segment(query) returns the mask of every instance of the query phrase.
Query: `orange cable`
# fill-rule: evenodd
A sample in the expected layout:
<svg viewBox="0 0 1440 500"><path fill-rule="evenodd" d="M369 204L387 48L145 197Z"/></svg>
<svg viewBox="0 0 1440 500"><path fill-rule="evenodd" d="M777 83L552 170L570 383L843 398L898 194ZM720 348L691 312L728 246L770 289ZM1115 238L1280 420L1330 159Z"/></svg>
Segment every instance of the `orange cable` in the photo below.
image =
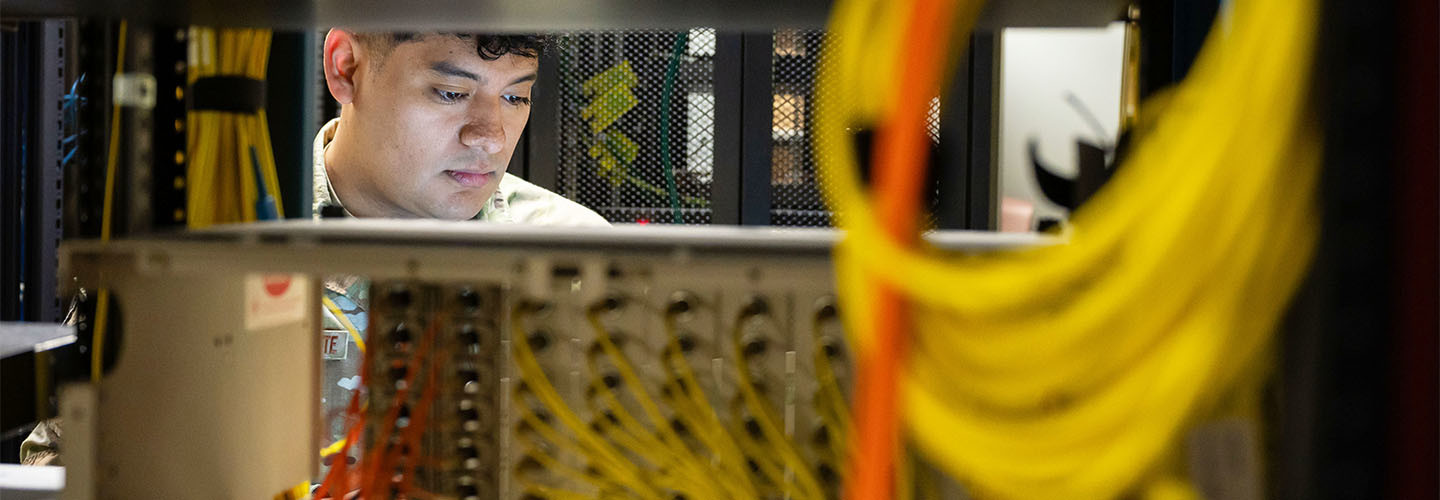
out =
<svg viewBox="0 0 1440 500"><path fill-rule="evenodd" d="M437 395L437 374L440 363L432 359L428 364L425 386L422 391L420 401L415 413L415 417L402 434L402 445L398 451L406 460L400 491L408 496L412 491L414 473L416 466L416 462L423 458L420 454L421 438L428 424L430 413ZM426 341L433 346L436 341L433 337L433 327L431 333L432 337Z"/></svg>
<svg viewBox="0 0 1440 500"><path fill-rule="evenodd" d="M874 190L880 218L888 223L889 235L905 245L913 245L916 239L927 157L923 123L929 96L939 90L946 36L955 16L955 0L915 0L907 23L908 43L901 43L908 56L900 69L899 102L878 130L872 161L875 181ZM910 343L910 321L907 304L893 286L879 282L874 344L860 356L853 412L857 423L857 432L850 458L850 482L844 490L849 500L883 500L893 497L895 464L899 447L899 427L898 380Z"/></svg>
<svg viewBox="0 0 1440 500"><path fill-rule="evenodd" d="M433 315L418 348L411 359L411 362L406 364L406 388L396 390L394 402L387 411L386 422L379 436L383 438L376 441L377 448L371 452L372 456L362 476L362 490L374 492L387 492L386 486L391 476L383 472L393 470L393 460L397 459L396 451L401 448L390 443L392 435L396 428L400 410L408 400L410 389L414 387L421 363L428 357L438 325L437 319Z"/></svg>

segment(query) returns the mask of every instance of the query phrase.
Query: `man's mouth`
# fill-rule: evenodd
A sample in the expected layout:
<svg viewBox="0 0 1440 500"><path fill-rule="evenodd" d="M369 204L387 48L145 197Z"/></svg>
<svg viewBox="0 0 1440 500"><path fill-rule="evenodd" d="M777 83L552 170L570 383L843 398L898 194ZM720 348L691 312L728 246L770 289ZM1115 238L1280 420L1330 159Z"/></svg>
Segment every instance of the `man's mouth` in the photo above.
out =
<svg viewBox="0 0 1440 500"><path fill-rule="evenodd" d="M496 176L496 172L459 171L453 170L446 170L445 172L448 176L463 187L478 188L485 185Z"/></svg>

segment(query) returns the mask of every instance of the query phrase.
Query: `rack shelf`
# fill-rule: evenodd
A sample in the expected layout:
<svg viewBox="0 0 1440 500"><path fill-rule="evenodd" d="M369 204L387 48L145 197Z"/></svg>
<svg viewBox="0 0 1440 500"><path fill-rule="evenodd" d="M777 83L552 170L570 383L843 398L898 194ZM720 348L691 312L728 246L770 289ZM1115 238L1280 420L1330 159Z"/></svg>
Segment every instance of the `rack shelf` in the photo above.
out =
<svg viewBox="0 0 1440 500"><path fill-rule="evenodd" d="M391 30L478 30L515 31L640 28L671 29L708 25L729 30L766 30L776 27L823 28L831 3L827 0L721 0L694 1L610 0L306 0L295 1L143 0L125 3L100 0L9 0L3 12L6 17L122 17L158 24L193 24L264 27L299 30L342 25L363 29L380 28ZM1118 0L1013 0L990 2L979 24L983 28L1022 26L1100 26L1118 17L1125 3Z"/></svg>

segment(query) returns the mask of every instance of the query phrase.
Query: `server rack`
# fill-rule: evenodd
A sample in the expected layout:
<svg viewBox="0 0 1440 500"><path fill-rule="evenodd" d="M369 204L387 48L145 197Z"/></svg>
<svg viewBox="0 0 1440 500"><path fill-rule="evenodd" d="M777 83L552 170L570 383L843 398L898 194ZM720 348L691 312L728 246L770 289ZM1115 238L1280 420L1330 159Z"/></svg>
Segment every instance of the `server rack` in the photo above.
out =
<svg viewBox="0 0 1440 500"><path fill-rule="evenodd" d="M1326 58L1341 69L1316 104L1331 117L1327 140L1326 247L1311 286L1325 298L1320 305L1303 298L1296 314L1311 321L1299 321L1290 335L1287 403L1295 420L1282 429L1284 450L1307 451L1317 436L1344 435L1315 460L1273 475L1295 491L1324 493L1354 491L1333 484L1353 480L1359 489L1383 480L1384 458L1358 463L1342 457L1353 450L1368 458L1417 455L1433 463L1433 454L1394 436L1379 450L1378 427L1408 420L1364 411L1348 423L1321 419L1315 428L1303 423L1311 417L1348 408L1393 404L1396 399L1412 398L1423 411L1433 407L1434 391L1414 386L1394 387L1396 379L1384 371L1385 361L1404 357L1395 352L1434 352L1432 336L1412 333L1433 331L1433 320L1415 312L1433 306L1433 281L1414 276L1433 276L1433 190L1426 168L1434 163L1432 119L1417 118L1420 127L1390 134L1380 125L1396 123L1400 97L1382 97L1379 101L1355 102L1352 97L1406 84L1404 98L1433 102L1433 85L1414 85L1428 75L1396 70L1403 65L1430 67L1433 60L1412 47L1434 45L1433 7L1419 1L1376 7L1359 2L1326 1ZM258 2L236 5L202 1L180 2L181 8L160 2L121 6L96 1L52 2L21 0L7 3L7 16L127 16L152 22L242 24L297 28L346 23L372 27L391 16L408 27L453 26L459 22L496 27L629 28L675 28L704 25L737 30L768 28L778 23L816 29L823 18L825 2L800 2L776 6L769 2L715 2L711 7L689 10L690 5L643 6L630 2L616 2L603 13L565 5L515 9L516 2L475 2L458 8L459 15L446 19L425 12L447 3L434 1L401 10L395 3L376 1L354 4L321 1L293 3ZM1091 21L1108 20L1114 13L1095 16L1097 2L1003 2L989 14L993 22L1027 24L1005 14L1028 9L1035 23L1088 16ZM941 179L944 186L966 185L967 200L962 207L983 199L984 171L969 170L962 176ZM64 232L75 234L94 218L69 204ZM1400 197L1411 210L1401 214L1388 210L1390 196L1404 188L1429 185L1430 189ZM1358 380L1315 379L1315 370L1348 369L1367 375ZM984 227L970 212L945 214L941 216L969 227ZM1433 363L1411 361L1407 373L1433 375ZM1410 318L1403 336L1389 336L1396 316ZM718 207L732 207L740 215L742 203L738 197L715 200ZM532 165L521 169L544 184L545 171ZM959 153L968 159L980 154L981 140ZM1395 263L1384 258L1397 252L1420 260ZM1377 384L1396 388L1386 395L1363 390ZM743 152L716 150L717 158L732 154L738 166ZM1399 283L1409 287L1400 297L1385 293ZM1393 153L1404 147L1406 163L1398 167ZM1353 332L1379 328L1383 335L1369 337ZM717 133L721 122L743 118L716 115ZM1388 55L1395 46L1405 48L1397 60ZM68 177L66 189L79 185L80 178ZM654 15L633 16L640 9L655 9ZM532 145L526 158L544 155ZM1389 283L1371 281L1374 276L1391 276ZM969 89L972 104L983 89ZM545 139L532 130L531 144ZM1318 398L1338 387L1334 398ZM1368 67L1372 71L1351 71L1350 67ZM744 185L736 171L733 185ZM1362 471L1355 477L1340 471ZM1404 429L1424 430L1412 423Z"/></svg>

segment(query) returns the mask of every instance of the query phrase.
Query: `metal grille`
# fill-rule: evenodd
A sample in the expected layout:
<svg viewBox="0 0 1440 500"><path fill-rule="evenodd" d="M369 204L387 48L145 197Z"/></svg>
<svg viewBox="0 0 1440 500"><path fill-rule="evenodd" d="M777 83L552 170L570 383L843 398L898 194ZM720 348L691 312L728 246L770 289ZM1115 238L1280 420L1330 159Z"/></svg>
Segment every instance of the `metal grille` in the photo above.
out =
<svg viewBox="0 0 1440 500"><path fill-rule="evenodd" d="M779 226L831 226L832 215L825 205L819 189L824 180L817 167L817 154L810 137L815 103L830 90L819 86L817 82L819 67L826 63L821 51L825 36L821 31L781 30L775 32L773 42L773 138L770 223ZM932 141L938 143L940 101L938 97L931 100L926 119L926 130Z"/></svg>
<svg viewBox="0 0 1440 500"><path fill-rule="evenodd" d="M711 187L714 165L714 71L715 33L713 29L693 29L686 32L626 32L572 33L559 36L556 44L561 94L558 98L559 148L555 187L562 195L593 209L612 222L675 223L703 224L711 222ZM665 145L662 137L669 138L668 154L664 154Z"/></svg>
<svg viewBox="0 0 1440 500"><path fill-rule="evenodd" d="M825 206L820 191L821 177L817 170L815 151L811 146L810 137L814 114L813 104L827 89L817 88L816 79L823 37L822 31L779 30L774 34L772 75L773 101L771 199L770 224L780 226L830 226L832 216Z"/></svg>

